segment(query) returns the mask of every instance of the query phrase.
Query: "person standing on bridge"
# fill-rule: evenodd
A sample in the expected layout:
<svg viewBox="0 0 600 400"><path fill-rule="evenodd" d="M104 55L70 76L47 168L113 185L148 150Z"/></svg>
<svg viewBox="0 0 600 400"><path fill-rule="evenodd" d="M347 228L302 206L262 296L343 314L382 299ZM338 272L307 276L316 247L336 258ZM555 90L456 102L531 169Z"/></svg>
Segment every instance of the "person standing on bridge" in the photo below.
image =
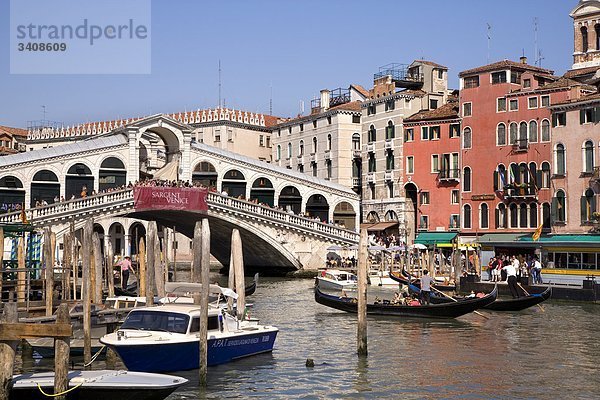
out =
<svg viewBox="0 0 600 400"><path fill-rule="evenodd" d="M121 266L122 289L125 290L127 289L127 285L129 277L131 266L132 268L131 260L129 256L125 256L123 260L121 260L117 265Z"/></svg>

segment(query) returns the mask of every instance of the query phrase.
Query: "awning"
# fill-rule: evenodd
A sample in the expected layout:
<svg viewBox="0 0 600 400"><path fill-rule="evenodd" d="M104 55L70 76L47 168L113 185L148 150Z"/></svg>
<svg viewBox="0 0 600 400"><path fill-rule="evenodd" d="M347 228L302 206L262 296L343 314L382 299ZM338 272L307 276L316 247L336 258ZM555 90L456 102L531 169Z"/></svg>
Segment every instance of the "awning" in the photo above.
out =
<svg viewBox="0 0 600 400"><path fill-rule="evenodd" d="M523 235L518 241L521 243L526 243L530 245L553 246L587 247L592 246L600 245L600 235L590 234L568 235L553 235L541 236L538 241L533 241L532 235Z"/></svg>
<svg viewBox="0 0 600 400"><path fill-rule="evenodd" d="M455 232L420 232L414 242L415 243L426 245L450 245L451 243L456 237L459 234Z"/></svg>
<svg viewBox="0 0 600 400"><path fill-rule="evenodd" d="M368 225L364 224L364 225L360 227L366 227L367 231L370 232L376 232L383 231L390 228L398 226L398 222L378 222L380 223L376 223Z"/></svg>
<svg viewBox="0 0 600 400"><path fill-rule="evenodd" d="M527 237L531 238L531 234L516 233L496 233L492 234L485 234L481 236L477 239L477 242L482 245L518 245L522 237Z"/></svg>

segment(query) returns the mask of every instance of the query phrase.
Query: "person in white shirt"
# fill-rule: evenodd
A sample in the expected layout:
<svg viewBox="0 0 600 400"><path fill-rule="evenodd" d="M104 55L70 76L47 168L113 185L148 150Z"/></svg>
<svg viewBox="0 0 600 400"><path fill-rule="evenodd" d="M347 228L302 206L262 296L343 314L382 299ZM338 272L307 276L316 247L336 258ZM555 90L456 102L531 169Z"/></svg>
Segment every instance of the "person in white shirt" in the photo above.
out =
<svg viewBox="0 0 600 400"><path fill-rule="evenodd" d="M421 300L421 304L425 304L430 305L430 297L431 287L432 283L435 283L434 279L428 275L429 271L425 269L423 272L423 276L420 279L421 288L420 289Z"/></svg>
<svg viewBox="0 0 600 400"><path fill-rule="evenodd" d="M519 266L519 262L514 255L512 259L511 263L507 263L503 268L507 275L507 280L510 291L513 298L518 298L519 294L517 286L517 279L516 275L518 266Z"/></svg>

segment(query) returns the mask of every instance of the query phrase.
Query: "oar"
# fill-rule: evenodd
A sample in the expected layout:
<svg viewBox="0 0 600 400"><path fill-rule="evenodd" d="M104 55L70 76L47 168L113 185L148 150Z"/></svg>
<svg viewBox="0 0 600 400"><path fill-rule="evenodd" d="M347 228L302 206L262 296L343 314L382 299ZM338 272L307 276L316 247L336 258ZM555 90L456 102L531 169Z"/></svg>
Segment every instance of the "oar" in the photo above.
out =
<svg viewBox="0 0 600 400"><path fill-rule="evenodd" d="M523 291L527 296L531 296L520 283L517 283L517 284ZM545 312L545 309L539 304L536 305L541 309L542 312Z"/></svg>
<svg viewBox="0 0 600 400"><path fill-rule="evenodd" d="M431 288L431 289L440 294L454 301L455 302L459 302L456 299L433 287L432 285ZM490 318L486 316L475 310L473 312L478 315L486 319L488 319Z"/></svg>

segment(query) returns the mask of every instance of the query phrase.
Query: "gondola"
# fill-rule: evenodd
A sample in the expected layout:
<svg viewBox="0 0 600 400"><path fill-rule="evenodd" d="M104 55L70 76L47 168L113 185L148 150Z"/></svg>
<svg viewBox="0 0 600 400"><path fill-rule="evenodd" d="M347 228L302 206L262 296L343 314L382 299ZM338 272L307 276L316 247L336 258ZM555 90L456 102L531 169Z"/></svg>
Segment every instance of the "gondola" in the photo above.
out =
<svg viewBox="0 0 600 400"><path fill-rule="evenodd" d="M372 315L378 315L404 317L429 318L455 318L467 314L494 302L496 300L498 290L496 286L492 292L481 298L467 299L463 301L444 304L420 305L416 306L400 305L388 303L376 304L367 304L367 314ZM342 297L326 294L320 291L317 285L315 287L315 301L320 304L339 310L353 313L357 312L358 304L356 298Z"/></svg>
<svg viewBox="0 0 600 400"><path fill-rule="evenodd" d="M411 276L404 270L400 271L396 271L390 272L389 273L390 278L399 283L406 285L410 284L420 288L420 283L418 279L413 277L411 282ZM456 289L455 285L436 284L432 285L437 289L443 291L453 291Z"/></svg>
<svg viewBox="0 0 600 400"><path fill-rule="evenodd" d="M549 287L541 293L537 294L532 294L522 297L511 299L497 299L492 303L484 307L485 310L498 311L520 311L541 303L549 299L552 293L552 288ZM454 301L453 299L434 292L432 292L430 296L430 302L433 304L443 304L452 303L456 301L463 301L469 298L461 297L454 297ZM408 287L410 293L419 294L420 290L416 285L410 284Z"/></svg>
<svg viewBox="0 0 600 400"><path fill-rule="evenodd" d="M245 296L249 296L255 293L257 286L259 278L259 274L257 272L254 276L253 283L245 287Z"/></svg>

